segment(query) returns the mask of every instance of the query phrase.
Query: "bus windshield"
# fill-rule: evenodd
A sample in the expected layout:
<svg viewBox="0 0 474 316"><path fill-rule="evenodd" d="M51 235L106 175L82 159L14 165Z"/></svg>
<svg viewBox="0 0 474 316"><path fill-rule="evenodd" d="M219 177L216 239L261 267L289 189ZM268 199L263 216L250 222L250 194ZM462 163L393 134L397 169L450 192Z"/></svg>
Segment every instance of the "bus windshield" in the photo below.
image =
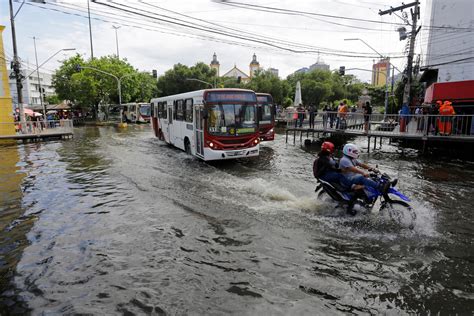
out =
<svg viewBox="0 0 474 316"><path fill-rule="evenodd" d="M257 124L255 114L255 105L249 105L225 103L226 104L220 103L216 105L210 105L208 108L208 129L210 133L214 135L227 136L250 134L256 131Z"/></svg>
<svg viewBox="0 0 474 316"><path fill-rule="evenodd" d="M141 105L139 111L141 115L146 116L150 116L150 105Z"/></svg>
<svg viewBox="0 0 474 316"><path fill-rule="evenodd" d="M260 123L271 123L273 119L273 113L272 109L273 105L271 104L266 103L262 104L261 105L261 118L259 118Z"/></svg>

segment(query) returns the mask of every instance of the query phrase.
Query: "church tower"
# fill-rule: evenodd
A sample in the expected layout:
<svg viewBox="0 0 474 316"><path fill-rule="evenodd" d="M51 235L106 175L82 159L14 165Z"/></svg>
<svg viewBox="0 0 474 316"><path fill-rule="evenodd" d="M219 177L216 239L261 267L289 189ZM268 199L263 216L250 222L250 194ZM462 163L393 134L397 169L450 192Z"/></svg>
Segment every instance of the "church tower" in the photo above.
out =
<svg viewBox="0 0 474 316"><path fill-rule="evenodd" d="M260 69L260 65L258 61L257 62L257 57L255 53L254 52L252 60L249 66L250 70L250 78L252 78L256 71L258 71Z"/></svg>
<svg viewBox="0 0 474 316"><path fill-rule="evenodd" d="M219 75L220 63L218 62L216 53L213 54L213 59L210 64L211 69L216 69L216 76L219 77Z"/></svg>

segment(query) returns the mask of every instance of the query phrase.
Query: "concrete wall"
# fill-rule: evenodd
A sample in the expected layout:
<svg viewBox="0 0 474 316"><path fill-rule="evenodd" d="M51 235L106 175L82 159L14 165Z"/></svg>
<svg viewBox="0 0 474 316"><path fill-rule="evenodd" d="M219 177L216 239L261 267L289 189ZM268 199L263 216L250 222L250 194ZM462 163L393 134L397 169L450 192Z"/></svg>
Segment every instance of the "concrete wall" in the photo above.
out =
<svg viewBox="0 0 474 316"><path fill-rule="evenodd" d="M424 65L434 69L438 69L438 82L460 81L467 80L474 80L474 59L460 61L458 60L474 57L474 0L432 0L427 3L427 10L431 13L426 25L430 27L429 31L427 49L427 54ZM445 28L436 28L442 26Z"/></svg>
<svg viewBox="0 0 474 316"><path fill-rule="evenodd" d="M12 103L8 81L8 73L7 71L5 55L3 43L3 31L5 27L0 25L0 136L11 135L15 134L15 129L13 123L14 122L12 112ZM12 123L10 124L4 124L6 123Z"/></svg>

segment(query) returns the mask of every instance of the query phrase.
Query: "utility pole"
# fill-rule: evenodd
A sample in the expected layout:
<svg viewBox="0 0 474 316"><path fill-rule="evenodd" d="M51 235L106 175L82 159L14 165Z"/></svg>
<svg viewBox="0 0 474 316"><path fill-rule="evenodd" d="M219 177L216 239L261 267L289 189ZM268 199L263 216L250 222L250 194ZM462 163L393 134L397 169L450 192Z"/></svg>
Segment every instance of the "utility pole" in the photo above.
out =
<svg viewBox="0 0 474 316"><path fill-rule="evenodd" d="M87 0L88 18L89 27L90 39L91 57L91 61L94 58L93 51L92 32L91 25L90 8L89 0Z"/></svg>
<svg viewBox="0 0 474 316"><path fill-rule="evenodd" d="M119 54L119 49L118 38L118 34L117 30L121 27L119 26L113 26L115 25L112 26L115 30L116 44L117 58L120 59Z"/></svg>
<svg viewBox="0 0 474 316"><path fill-rule="evenodd" d="M20 7L15 15L13 12L13 4L12 0L9 0L10 11L11 27L13 46L13 51L14 55L12 65L12 69L14 73L16 80L17 94L18 106L20 113L20 121L24 122L25 120L23 105L23 101L22 90L23 86L22 83L23 77L21 73L21 64L19 60L16 40L16 36L15 25L14 20L16 15L22 7Z"/></svg>
<svg viewBox="0 0 474 316"><path fill-rule="evenodd" d="M38 59L37 55L36 42L36 37L33 37L34 43L35 56L37 69L36 71L37 73L38 84L38 88L40 96L40 103L43 110L43 118L46 122L46 108L43 99L43 93L42 89L40 76L39 69Z"/></svg>
<svg viewBox="0 0 474 316"><path fill-rule="evenodd" d="M404 9L414 6L414 9L410 9L412 18L412 29L410 38L410 42L408 58L407 63L407 81L404 87L403 100L403 104L409 105L410 99L410 94L412 79L413 65L414 49L416 36L419 31L419 27L417 31L417 21L420 17L419 1L417 0L415 2L408 4L404 4L401 6L393 8L383 11L379 11L379 15L390 14L397 11L401 11Z"/></svg>

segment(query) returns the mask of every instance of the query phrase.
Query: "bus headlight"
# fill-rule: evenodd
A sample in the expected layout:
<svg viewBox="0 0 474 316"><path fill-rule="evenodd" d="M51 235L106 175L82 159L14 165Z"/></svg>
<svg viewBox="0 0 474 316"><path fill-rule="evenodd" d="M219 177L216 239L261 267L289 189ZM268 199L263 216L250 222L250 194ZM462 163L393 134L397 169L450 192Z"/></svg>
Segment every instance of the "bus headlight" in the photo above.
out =
<svg viewBox="0 0 474 316"><path fill-rule="evenodd" d="M259 139L257 137L254 141L254 143L255 145L259 143Z"/></svg>
<svg viewBox="0 0 474 316"><path fill-rule="evenodd" d="M214 147L214 143L212 142L210 142L209 145L209 147L213 148Z"/></svg>

